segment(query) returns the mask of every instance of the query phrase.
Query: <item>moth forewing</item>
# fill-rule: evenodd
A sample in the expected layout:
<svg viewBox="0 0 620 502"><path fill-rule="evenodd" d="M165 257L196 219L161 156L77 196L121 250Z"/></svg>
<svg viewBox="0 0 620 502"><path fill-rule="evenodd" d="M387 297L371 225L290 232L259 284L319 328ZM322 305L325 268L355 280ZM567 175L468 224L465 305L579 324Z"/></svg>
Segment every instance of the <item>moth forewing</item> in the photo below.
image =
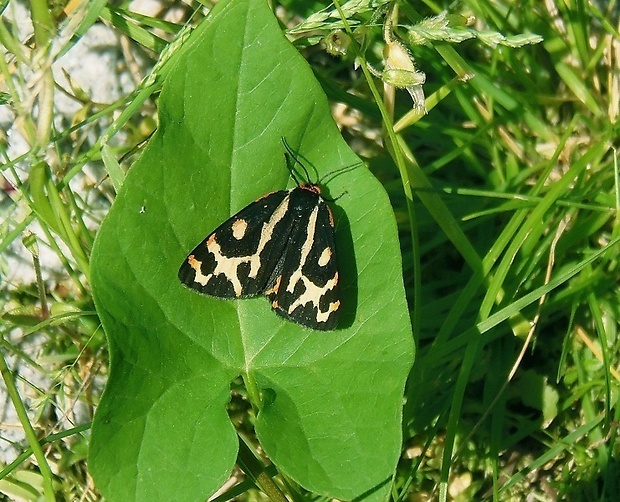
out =
<svg viewBox="0 0 620 502"><path fill-rule="evenodd" d="M263 293L278 257L282 253L294 222L288 213L289 190L271 192L245 207L223 223L204 239L189 255L180 267L178 276L182 283L191 289L207 295L223 298L241 298L254 296Z"/></svg>

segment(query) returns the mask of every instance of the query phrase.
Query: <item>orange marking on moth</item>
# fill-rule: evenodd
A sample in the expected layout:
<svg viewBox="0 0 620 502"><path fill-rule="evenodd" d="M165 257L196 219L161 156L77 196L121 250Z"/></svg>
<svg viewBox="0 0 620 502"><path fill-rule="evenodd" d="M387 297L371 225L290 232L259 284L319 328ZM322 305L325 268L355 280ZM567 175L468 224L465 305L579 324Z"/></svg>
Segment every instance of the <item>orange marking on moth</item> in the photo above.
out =
<svg viewBox="0 0 620 502"><path fill-rule="evenodd" d="M332 211L331 210L329 207L330 206L326 206L328 211L329 217L330 226L334 229L335 223Z"/></svg>
<svg viewBox="0 0 620 502"><path fill-rule="evenodd" d="M265 295L268 295L276 293L279 291L280 283L283 275L279 275L276 279L276 280L273 287L265 291Z"/></svg>
<svg viewBox="0 0 620 502"><path fill-rule="evenodd" d="M212 275L210 274L207 276L204 275L201 270L202 262L196 259L194 255L190 255L187 259L189 265L195 272L195 276L194 281L205 287Z"/></svg>
<svg viewBox="0 0 620 502"><path fill-rule="evenodd" d="M188 263L192 269L196 270L200 270L199 269L202 263L194 258L196 257L192 254L187 259Z"/></svg>

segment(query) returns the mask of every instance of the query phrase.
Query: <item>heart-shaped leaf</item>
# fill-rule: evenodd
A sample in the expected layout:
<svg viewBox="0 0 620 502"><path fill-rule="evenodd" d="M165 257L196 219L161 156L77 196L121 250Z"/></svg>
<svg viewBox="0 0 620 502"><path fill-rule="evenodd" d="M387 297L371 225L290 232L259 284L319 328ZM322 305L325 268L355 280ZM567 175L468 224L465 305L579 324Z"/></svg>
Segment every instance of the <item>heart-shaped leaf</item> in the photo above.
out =
<svg viewBox="0 0 620 502"><path fill-rule="evenodd" d="M240 374L257 385L265 397L255 425L259 441L276 466L308 490L347 500L368 492L384 496L399 456L401 444L401 406L403 387L413 359L413 344L401 273L401 262L394 217L384 190L346 145L331 118L327 102L308 65L283 35L265 0L220 1L179 53L159 99L160 126L139 161L132 167L97 237L92 257L92 291L109 340L111 359L110 376L93 424L89 467L102 493L110 500L204 500L226 480L235 462L239 442L226 412L231 380ZM334 213L343 315L338 330L324 332L307 329L277 317L264 297L229 301L196 294L180 285L176 272L190 250L218 225L260 195L290 185L281 136L300 154L315 180L343 166L356 166L329 178L324 189Z"/></svg>

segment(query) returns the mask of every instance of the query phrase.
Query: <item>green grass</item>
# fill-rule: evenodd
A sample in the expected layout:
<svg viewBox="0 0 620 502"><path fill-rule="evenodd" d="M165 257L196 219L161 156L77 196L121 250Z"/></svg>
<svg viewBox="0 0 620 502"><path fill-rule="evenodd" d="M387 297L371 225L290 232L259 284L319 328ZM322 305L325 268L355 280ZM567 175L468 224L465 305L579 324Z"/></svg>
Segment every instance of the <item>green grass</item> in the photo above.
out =
<svg viewBox="0 0 620 502"><path fill-rule="evenodd" d="M581 2L555 2L556 12L547 11L542 2L470 1L455 6L448 2L407 2L391 13L391 41L401 41L413 54L417 71L425 72L426 115L414 108L409 92L382 83L403 84L411 74L385 73L383 61L385 11L343 12L349 21L343 24L334 6L329 17L318 15L319 3L287 1L281 19L332 101L345 104L333 110L344 136L387 190L399 228L404 276L418 353L405 393L403 452L392 487L394 500L521 500L530 495L542 500L611 500L620 491L619 390L620 245L620 180L617 151L620 82L617 72L620 44L617 4L612 2L607 11ZM86 467L87 429L108 371L107 345L90 296L90 253L98 225L153 126L151 117L170 56L182 45L188 31L178 25L89 1L77 26L47 14L46 2L33 0L34 40L23 41L5 16L0 25L0 40L7 52L0 62L2 99L29 147L25 154L10 158L6 135L0 141L1 169L7 179L0 231L2 290L0 371L27 440L16 445L16 461L3 467L0 491L8 497L96 500L99 496ZM83 104L72 124L53 127L53 94L61 92L43 60L71 50L76 40L63 37L70 30L82 35L103 19L150 62L136 91L108 105L93 103L85 89L65 89ZM236 386L229 412L253 446L252 415ZM340 41L353 29L345 56L328 56L319 40L337 27ZM17 255L35 278L40 263L45 280L15 281L7 264ZM450 25L418 24L448 7ZM276 476L279 488L293 498L304 498L288 481ZM205 14L199 7L186 26L196 26ZM38 107L21 107L26 96L37 97ZM47 53L50 41L63 39L66 45ZM263 497L247 483L246 499ZM31 88L28 69L38 77L39 87ZM12 2L2 2L5 14L13 8ZM49 256L58 262L50 273ZM356 54L361 68L354 72Z"/></svg>

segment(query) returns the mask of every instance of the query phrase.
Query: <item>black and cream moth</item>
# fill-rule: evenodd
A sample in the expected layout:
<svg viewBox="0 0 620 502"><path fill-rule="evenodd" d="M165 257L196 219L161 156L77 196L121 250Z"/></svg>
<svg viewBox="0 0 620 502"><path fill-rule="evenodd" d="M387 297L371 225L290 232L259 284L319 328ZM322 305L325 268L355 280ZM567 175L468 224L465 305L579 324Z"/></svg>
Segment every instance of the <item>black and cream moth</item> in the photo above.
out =
<svg viewBox="0 0 620 502"><path fill-rule="evenodd" d="M203 240L189 255L180 267L178 277L184 285L200 293L221 298L244 298L264 294L269 300L273 309L279 316L307 327L319 330L331 330L337 327L340 304L338 285L339 278L334 243L334 218L317 185L307 183L291 189L272 192L254 201L223 223Z"/></svg>

